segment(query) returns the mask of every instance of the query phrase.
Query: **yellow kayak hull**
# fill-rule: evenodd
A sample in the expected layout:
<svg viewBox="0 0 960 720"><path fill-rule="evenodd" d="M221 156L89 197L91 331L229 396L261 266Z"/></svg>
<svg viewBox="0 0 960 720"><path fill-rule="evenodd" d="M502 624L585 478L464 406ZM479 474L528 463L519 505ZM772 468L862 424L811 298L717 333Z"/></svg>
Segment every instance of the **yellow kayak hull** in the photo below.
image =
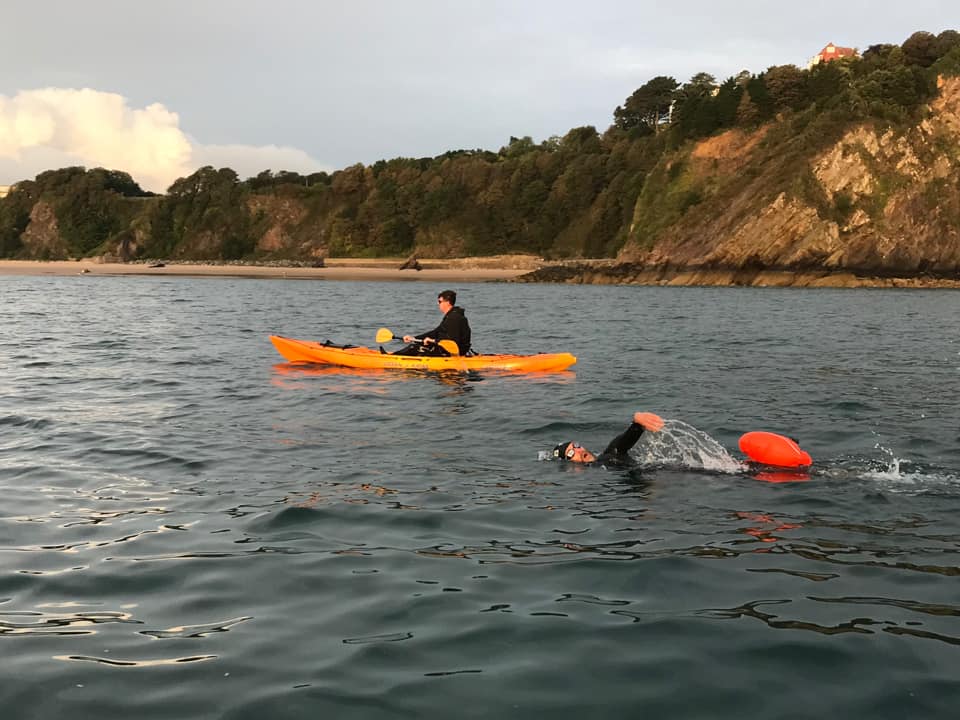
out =
<svg viewBox="0 0 960 720"><path fill-rule="evenodd" d="M561 371L576 363L576 357L569 353L543 353L532 355L510 355L506 354L438 357L428 356L407 356L384 354L378 350L365 347L342 348L329 346L313 341L298 340L279 336L268 337L282 357L291 362L319 363L344 367L368 369L410 369L467 371L483 369L522 372Z"/></svg>

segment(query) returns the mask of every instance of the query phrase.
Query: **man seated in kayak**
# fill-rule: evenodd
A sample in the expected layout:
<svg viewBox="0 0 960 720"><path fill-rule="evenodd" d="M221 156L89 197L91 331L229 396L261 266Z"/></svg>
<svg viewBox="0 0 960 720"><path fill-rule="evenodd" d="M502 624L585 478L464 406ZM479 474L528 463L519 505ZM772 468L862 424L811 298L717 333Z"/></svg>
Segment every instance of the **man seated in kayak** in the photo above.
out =
<svg viewBox="0 0 960 720"><path fill-rule="evenodd" d="M456 305L456 292L452 290L445 290L439 293L437 300L439 309L444 315L440 323L435 329L416 336L404 335L402 340L410 344L392 354L399 355L445 355L449 354L437 344L442 340L452 340L458 345L460 355L467 355L471 346L471 330L463 309Z"/></svg>
<svg viewBox="0 0 960 720"><path fill-rule="evenodd" d="M657 432L663 428L664 422L658 415L647 412L636 412L633 416L631 425L622 433L612 440L601 454L596 456L584 447L572 441L560 443L553 450L553 457L558 460L584 464L594 464L607 467L618 468L630 467L635 464L628 452L638 441L645 430Z"/></svg>

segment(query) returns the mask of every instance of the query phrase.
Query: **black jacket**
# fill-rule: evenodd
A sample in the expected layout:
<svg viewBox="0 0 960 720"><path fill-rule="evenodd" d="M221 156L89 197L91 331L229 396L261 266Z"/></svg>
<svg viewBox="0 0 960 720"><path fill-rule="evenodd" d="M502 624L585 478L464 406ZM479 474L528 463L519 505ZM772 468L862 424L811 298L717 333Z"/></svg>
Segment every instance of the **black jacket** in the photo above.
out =
<svg viewBox="0 0 960 720"><path fill-rule="evenodd" d="M427 337L437 341L442 340L452 340L457 343L461 355L466 354L471 348L471 330L463 308L454 305L444 316L440 324L434 330L415 336L421 340Z"/></svg>

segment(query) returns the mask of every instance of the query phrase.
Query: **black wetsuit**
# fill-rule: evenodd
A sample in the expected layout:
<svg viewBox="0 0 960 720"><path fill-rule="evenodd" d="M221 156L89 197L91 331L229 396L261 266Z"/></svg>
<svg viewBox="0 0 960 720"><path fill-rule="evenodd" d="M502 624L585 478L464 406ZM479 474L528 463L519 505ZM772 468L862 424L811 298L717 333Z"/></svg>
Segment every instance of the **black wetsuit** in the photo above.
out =
<svg viewBox="0 0 960 720"><path fill-rule="evenodd" d="M629 454L629 450L637 443L644 431L644 427L637 423L632 423L625 431L613 439L592 464L613 468L632 468L636 463Z"/></svg>
<svg viewBox="0 0 960 720"><path fill-rule="evenodd" d="M456 342L461 355L467 354L471 346L471 330L463 308L454 305L444 316L440 324L434 329L425 333L415 336L419 340L429 337L435 341L450 340ZM448 354L436 345L411 344L394 353L398 355L441 354Z"/></svg>

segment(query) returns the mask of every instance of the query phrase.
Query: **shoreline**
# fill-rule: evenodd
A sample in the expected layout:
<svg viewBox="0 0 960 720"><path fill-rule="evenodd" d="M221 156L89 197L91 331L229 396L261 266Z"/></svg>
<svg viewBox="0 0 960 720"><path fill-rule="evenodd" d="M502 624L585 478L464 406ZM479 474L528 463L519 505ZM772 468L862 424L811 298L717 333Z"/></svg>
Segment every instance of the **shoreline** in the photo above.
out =
<svg viewBox="0 0 960 720"><path fill-rule="evenodd" d="M326 260L324 267L298 267L294 266L163 262L162 266L156 268L157 263L122 263L100 262L94 259L56 261L12 260L0 259L0 276L58 276L79 275L102 276L147 276L214 277L375 281L482 282L506 281L541 267L543 263L539 258L505 256L492 258L468 258L445 260L420 260L421 270L398 269L403 260L378 259L374 260L337 258Z"/></svg>
<svg viewBox="0 0 960 720"><path fill-rule="evenodd" d="M234 278L347 281L415 281L453 284L463 283L506 282L564 284L723 287L960 289L960 279L921 277L881 277L856 275L850 272L806 271L648 268L610 259L587 261L582 260L549 262L537 257L522 255L505 255L484 257L419 260L420 269L399 269L403 259L334 258L325 260L324 267L191 262L103 262L95 258L49 261L0 259L0 276L59 276L78 275L101 276L227 277Z"/></svg>

